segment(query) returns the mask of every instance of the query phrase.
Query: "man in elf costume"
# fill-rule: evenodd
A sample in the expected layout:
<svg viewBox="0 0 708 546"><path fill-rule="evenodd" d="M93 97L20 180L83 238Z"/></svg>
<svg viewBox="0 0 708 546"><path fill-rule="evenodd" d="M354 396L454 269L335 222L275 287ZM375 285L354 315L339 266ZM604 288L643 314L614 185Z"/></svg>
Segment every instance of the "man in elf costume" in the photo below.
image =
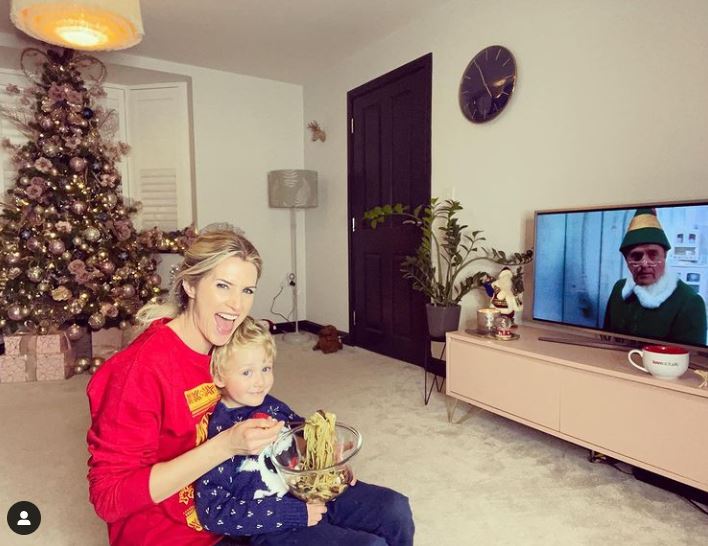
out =
<svg viewBox="0 0 708 546"><path fill-rule="evenodd" d="M605 312L604 328L609 331L631 335L693 345L706 345L706 312L705 303L700 295L673 274L666 272L666 255L671 246L659 222L654 209L640 208L636 212L623 239L619 250L623 254L632 278L619 280L613 287Z"/></svg>

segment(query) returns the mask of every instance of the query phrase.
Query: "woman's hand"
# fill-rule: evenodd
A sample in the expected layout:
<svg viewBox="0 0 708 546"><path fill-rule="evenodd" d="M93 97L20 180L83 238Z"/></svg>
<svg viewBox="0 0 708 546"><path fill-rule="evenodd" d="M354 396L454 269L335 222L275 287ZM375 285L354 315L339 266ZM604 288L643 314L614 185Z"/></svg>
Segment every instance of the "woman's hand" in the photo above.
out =
<svg viewBox="0 0 708 546"><path fill-rule="evenodd" d="M236 424L220 434L224 435L227 448L230 454L229 457L235 455L255 455L260 453L265 447L274 442L284 425L284 422L271 419L250 419Z"/></svg>
<svg viewBox="0 0 708 546"><path fill-rule="evenodd" d="M317 503L306 503L307 510L307 514L308 518L307 522L307 526L313 526L320 522L324 515L327 511L325 504Z"/></svg>

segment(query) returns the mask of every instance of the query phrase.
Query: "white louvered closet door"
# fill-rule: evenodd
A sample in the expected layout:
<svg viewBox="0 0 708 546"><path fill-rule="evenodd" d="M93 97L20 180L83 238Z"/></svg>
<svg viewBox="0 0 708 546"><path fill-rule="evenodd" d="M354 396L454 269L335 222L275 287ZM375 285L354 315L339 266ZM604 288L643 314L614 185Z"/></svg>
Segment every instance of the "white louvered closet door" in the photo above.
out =
<svg viewBox="0 0 708 546"><path fill-rule="evenodd" d="M17 175L17 168L10 160L10 154L5 150L0 147L0 205L7 201L7 197L6 190L14 186ZM23 75L14 71L0 71L0 103L4 106L15 107L17 104L18 95L8 95L3 91L8 84L15 84L21 89L31 85ZM30 140L18 130L12 122L0 115L0 139L8 138L14 145L21 145Z"/></svg>
<svg viewBox="0 0 708 546"><path fill-rule="evenodd" d="M181 229L193 222L191 163L187 93L186 83L173 83L130 87L127 92L129 138L131 145L131 195L142 203L142 209L136 222L138 228L147 229L156 226L165 231Z"/></svg>

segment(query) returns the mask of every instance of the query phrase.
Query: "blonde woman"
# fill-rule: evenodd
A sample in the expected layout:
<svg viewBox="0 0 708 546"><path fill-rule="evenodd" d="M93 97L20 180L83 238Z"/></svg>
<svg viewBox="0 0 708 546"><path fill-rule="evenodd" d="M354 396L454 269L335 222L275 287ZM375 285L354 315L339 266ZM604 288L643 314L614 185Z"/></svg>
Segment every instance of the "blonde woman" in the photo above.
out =
<svg viewBox="0 0 708 546"><path fill-rule="evenodd" d="M88 433L90 498L99 516L108 523L109 544L118 546L161 545L210 545L218 543L222 538L203 529L196 515L193 482L218 464L237 455L257 454L277 437L284 423L273 420L247 420L207 440L207 419L219 396L209 371L211 348L225 344L251 310L261 269L261 259L255 248L244 236L229 229L217 229L198 236L187 252L180 270L176 275L168 303L145 306L138 314L138 319L150 326L129 346L109 359L92 378L87 388L92 422Z"/></svg>

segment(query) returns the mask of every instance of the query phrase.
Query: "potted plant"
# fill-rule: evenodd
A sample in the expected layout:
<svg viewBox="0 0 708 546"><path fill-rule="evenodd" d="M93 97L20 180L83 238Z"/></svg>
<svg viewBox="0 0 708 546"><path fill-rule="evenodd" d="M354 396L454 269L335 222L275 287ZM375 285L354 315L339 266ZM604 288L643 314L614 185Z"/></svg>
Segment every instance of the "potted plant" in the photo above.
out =
<svg viewBox="0 0 708 546"><path fill-rule="evenodd" d="M430 300L426 307L430 336L443 336L446 331L457 330L459 323L461 299L472 290L487 285L494 278L485 271L468 272L469 265L479 261L485 261L505 266L518 266L514 276L517 287L521 282L523 266L532 260L533 251L507 253L480 245L485 239L481 230L466 232L468 225L461 225L456 215L464 209L458 201L431 199L429 205L419 205L411 213L408 206L400 204L378 206L364 212L364 219L374 229L388 217L397 216L404 218L404 222L418 226L423 233L415 256L406 256L400 265L403 277L411 280L414 289L424 293Z"/></svg>

